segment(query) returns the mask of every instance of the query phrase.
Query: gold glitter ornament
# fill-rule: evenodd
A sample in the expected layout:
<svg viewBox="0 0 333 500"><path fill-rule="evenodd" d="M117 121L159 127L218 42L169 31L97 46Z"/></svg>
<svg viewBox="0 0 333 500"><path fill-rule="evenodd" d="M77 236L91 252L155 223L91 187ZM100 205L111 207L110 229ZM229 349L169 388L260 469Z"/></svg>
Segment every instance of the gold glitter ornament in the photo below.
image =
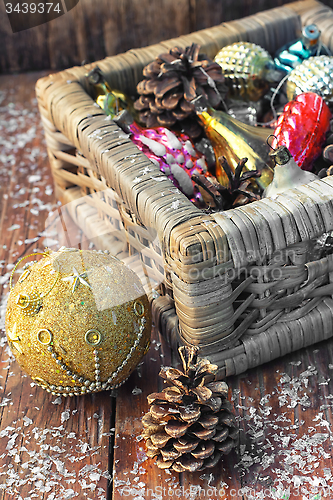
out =
<svg viewBox="0 0 333 500"><path fill-rule="evenodd" d="M6 312L6 329L8 342L21 368L29 374L36 383L54 395L71 396L111 389L120 385L126 380L148 350L150 343L151 321L150 305L138 276L118 259L105 252L73 249L62 247L58 252L44 252L43 258L26 266L14 287L10 280L11 287Z"/></svg>

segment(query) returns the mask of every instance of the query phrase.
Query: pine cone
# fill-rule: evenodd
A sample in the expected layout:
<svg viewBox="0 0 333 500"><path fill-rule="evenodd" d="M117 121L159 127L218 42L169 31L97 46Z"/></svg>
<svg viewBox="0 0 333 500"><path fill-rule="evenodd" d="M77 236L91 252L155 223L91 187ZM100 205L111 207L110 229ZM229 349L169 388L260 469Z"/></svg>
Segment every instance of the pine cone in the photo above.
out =
<svg viewBox="0 0 333 500"><path fill-rule="evenodd" d="M162 54L144 68L143 73L145 78L137 86L137 92L141 95L134 104L134 108L138 111L140 120L149 128L160 126L169 127L179 124L183 132L193 138L198 137L202 130L195 118L194 106L190 101L199 95L204 95L210 105L215 108L219 107L223 96L227 93L227 88L224 84L224 79L220 65L214 62L204 55L199 53L200 47L197 43L185 49L175 47L167 53Z"/></svg>
<svg viewBox="0 0 333 500"><path fill-rule="evenodd" d="M192 174L192 179L197 185L205 203L214 211L227 210L240 206L243 206L251 202L260 200L261 196L253 191L253 187L251 183L252 179L260 177L261 173L257 170L250 170L242 173L248 159L244 158L240 160L234 172L227 162L226 158L223 156L218 159L221 166L225 172L229 180L228 186L221 185L215 177L211 175L196 173Z"/></svg>
<svg viewBox="0 0 333 500"><path fill-rule="evenodd" d="M162 368L159 375L172 385L164 389L159 393L153 393L148 396L149 412L144 415L143 420L144 431L143 435L146 441L148 457L157 457L156 464L159 468L168 468L178 472L202 470L216 465L223 454L229 453L236 445L238 438L238 430L230 402L227 401L228 387L224 381L212 381L217 370L217 366L204 359L197 359L197 348L180 347L179 352L183 363L184 371L169 367Z"/></svg>

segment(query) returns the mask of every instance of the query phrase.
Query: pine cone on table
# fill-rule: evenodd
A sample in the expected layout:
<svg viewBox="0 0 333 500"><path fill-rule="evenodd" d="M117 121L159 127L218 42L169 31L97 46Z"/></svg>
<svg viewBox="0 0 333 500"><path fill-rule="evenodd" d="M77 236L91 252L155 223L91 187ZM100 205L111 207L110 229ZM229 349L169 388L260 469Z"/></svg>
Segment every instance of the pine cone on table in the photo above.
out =
<svg viewBox="0 0 333 500"><path fill-rule="evenodd" d="M218 108L227 90L220 65L211 60L205 55L199 54L200 46L196 43L185 49L177 47L172 48L169 52L161 54L152 62L145 67L143 71L144 79L137 86L137 91L141 96L134 102L134 107L139 113L140 121L150 128L159 126L170 127L178 124L184 133L193 138L198 137L202 130L195 117L194 106L190 101L199 95L204 95L211 107Z"/></svg>
<svg viewBox="0 0 333 500"><path fill-rule="evenodd" d="M148 396L149 412L144 415L143 420L144 431L143 436L146 440L147 452L148 457L157 457L156 464L160 469L171 469L178 472L202 470L216 465L223 454L227 454L236 446L238 439L238 430L230 402L227 401L228 387L224 381L212 381L217 370L217 366L204 359L197 359L197 349L188 347L180 347L179 352L183 363L184 371L169 367L163 367L160 372L160 376L172 385L157 393L153 393Z"/></svg>

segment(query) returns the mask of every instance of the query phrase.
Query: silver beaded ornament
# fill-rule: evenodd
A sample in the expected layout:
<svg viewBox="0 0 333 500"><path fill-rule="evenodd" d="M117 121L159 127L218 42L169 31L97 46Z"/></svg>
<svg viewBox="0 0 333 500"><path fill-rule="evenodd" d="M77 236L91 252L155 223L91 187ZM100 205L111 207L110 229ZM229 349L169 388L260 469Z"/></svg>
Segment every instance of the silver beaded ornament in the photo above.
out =
<svg viewBox="0 0 333 500"><path fill-rule="evenodd" d="M293 100L298 95L305 92L313 92L321 96L325 100L330 100L333 95L333 57L324 55L320 56L314 56L304 61L291 71L286 83L287 96L289 101Z"/></svg>

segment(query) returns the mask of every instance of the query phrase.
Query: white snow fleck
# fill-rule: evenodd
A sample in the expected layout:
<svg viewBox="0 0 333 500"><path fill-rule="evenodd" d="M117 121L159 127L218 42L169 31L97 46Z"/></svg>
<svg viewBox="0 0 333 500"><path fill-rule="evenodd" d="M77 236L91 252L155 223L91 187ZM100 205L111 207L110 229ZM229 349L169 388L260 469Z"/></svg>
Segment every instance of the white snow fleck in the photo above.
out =
<svg viewBox="0 0 333 500"><path fill-rule="evenodd" d="M155 177L151 176L151 179L156 182L161 182L165 180L165 177L161 176L159 177Z"/></svg>
<svg viewBox="0 0 333 500"><path fill-rule="evenodd" d="M10 276L11 273L7 272L9 273L6 273L2 276L0 278L0 285L3 285L4 284L9 280Z"/></svg>
<svg viewBox="0 0 333 500"><path fill-rule="evenodd" d="M96 481L96 482L100 480L101 474L97 472L94 472L89 474L89 477L91 481Z"/></svg>
<svg viewBox="0 0 333 500"><path fill-rule="evenodd" d="M175 200L177 201L172 202L171 207L171 209L178 209L180 205L180 201L179 200Z"/></svg>
<svg viewBox="0 0 333 500"><path fill-rule="evenodd" d="M8 398L4 397L0 404L0 407L7 406L9 402L10 403L12 401L11 398Z"/></svg>
<svg viewBox="0 0 333 500"><path fill-rule="evenodd" d="M11 231L13 231L20 228L21 226L18 224L14 224L6 230Z"/></svg>
<svg viewBox="0 0 333 500"><path fill-rule="evenodd" d="M62 400L61 396L59 396L51 403L54 404L61 404Z"/></svg>
<svg viewBox="0 0 333 500"><path fill-rule="evenodd" d="M61 413L61 423L63 423L69 419L70 417L70 412L69 410L65 410L65 411Z"/></svg>
<svg viewBox="0 0 333 500"><path fill-rule="evenodd" d="M21 419L24 421L24 426L27 426L32 424L33 422L29 417L25 416Z"/></svg>
<svg viewBox="0 0 333 500"><path fill-rule="evenodd" d="M40 174L34 174L36 175L31 175L28 177L28 181L29 183L33 183L41 181L42 178Z"/></svg>

